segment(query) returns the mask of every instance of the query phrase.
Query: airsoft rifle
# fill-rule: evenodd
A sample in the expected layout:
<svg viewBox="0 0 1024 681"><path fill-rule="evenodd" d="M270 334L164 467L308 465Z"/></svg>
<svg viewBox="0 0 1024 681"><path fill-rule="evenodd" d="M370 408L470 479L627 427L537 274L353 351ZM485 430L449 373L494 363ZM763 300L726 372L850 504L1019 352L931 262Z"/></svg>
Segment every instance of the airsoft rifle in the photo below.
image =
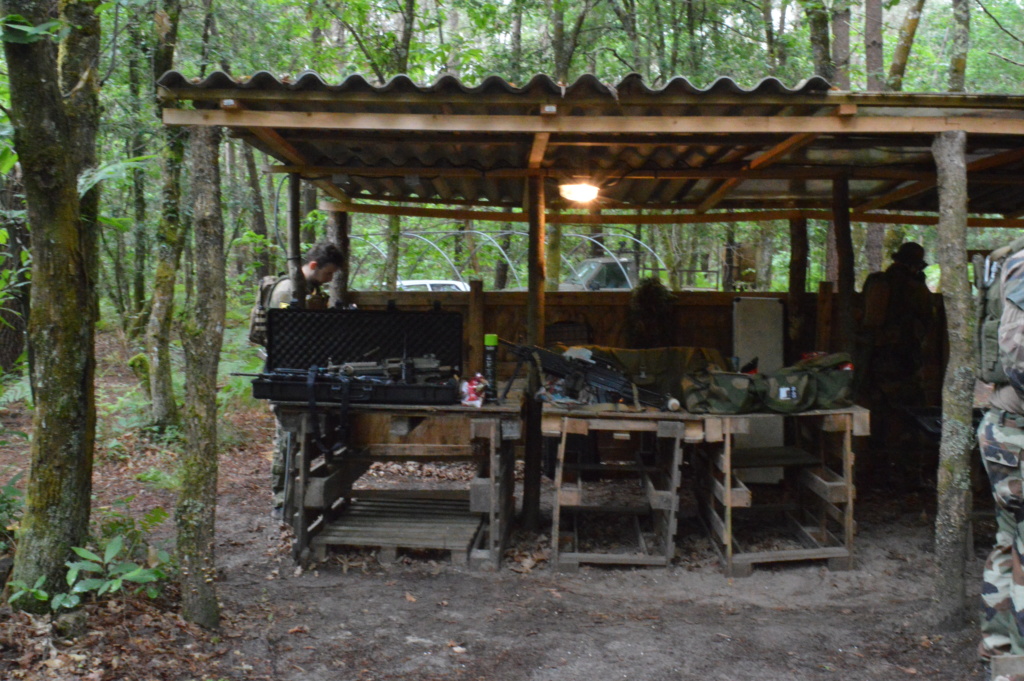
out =
<svg viewBox="0 0 1024 681"><path fill-rule="evenodd" d="M636 386L623 371L609 361L595 356L589 350L574 347L562 355L536 346L518 345L501 339L501 341L517 359L516 375L524 362L534 363L541 372L561 378L564 382L565 395L574 399L587 390L595 397L597 402L626 402L674 411L680 408L679 401L669 395L664 395ZM503 396L507 395L508 386Z"/></svg>

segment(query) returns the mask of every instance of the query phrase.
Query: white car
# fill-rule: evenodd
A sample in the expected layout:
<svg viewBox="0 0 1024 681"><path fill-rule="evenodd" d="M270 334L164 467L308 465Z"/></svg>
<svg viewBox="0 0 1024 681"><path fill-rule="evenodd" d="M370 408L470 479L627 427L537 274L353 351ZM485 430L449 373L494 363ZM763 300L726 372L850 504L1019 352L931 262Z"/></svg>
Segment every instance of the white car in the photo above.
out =
<svg viewBox="0 0 1024 681"><path fill-rule="evenodd" d="M455 280L399 280L396 288L400 291L427 291L431 292L452 291L469 291L470 287L467 283Z"/></svg>

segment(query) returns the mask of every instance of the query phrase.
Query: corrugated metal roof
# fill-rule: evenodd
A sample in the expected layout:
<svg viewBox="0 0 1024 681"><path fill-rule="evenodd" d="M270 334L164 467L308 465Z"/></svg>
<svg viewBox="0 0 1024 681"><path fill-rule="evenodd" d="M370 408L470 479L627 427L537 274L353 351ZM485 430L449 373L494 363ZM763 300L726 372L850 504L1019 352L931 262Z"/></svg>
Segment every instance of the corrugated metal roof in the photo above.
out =
<svg viewBox="0 0 1024 681"><path fill-rule="evenodd" d="M204 124L225 124L233 133L282 162L284 171L298 171L335 197L384 202L433 203L472 207L522 207L528 175L544 175L550 207L574 207L558 197L557 184L568 177L589 177L601 184L600 207L695 212L758 209L828 210L832 205L832 178L848 178L852 208L909 212L936 212L935 168L930 149L936 130L961 124L968 128L971 212L1012 215L1024 211L1024 193L1006 190L1024 181L1024 97L951 94L855 93L837 92L818 76L789 87L770 77L747 89L724 77L701 89L682 76L652 89L636 73L611 86L588 74L565 86L539 74L520 87L494 75L471 86L450 75L423 86L402 75L377 86L357 74L331 85L313 71L282 79L264 71L237 79L219 71L199 80L171 71L158 80L167 107L189 100Z"/></svg>

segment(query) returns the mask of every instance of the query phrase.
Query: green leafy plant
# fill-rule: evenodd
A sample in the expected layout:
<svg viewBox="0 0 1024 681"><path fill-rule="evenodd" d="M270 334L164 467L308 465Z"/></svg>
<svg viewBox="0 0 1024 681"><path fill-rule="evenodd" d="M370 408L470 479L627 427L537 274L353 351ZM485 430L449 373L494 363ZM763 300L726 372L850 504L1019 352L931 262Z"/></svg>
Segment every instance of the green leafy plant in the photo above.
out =
<svg viewBox="0 0 1024 681"><path fill-rule="evenodd" d="M44 602L49 601L49 595L46 591L42 589L46 579L45 575L41 575L32 586L28 586L23 580L12 580L8 585L11 591L11 595L7 601L12 604L26 595L37 600Z"/></svg>
<svg viewBox="0 0 1024 681"><path fill-rule="evenodd" d="M66 578L69 589L68 593L58 594L51 599L51 609L74 608L80 604L82 596L91 593L97 599L106 595L120 592L128 585L135 585L134 593L144 593L152 599L160 595L159 583L168 579L171 559L166 551L150 551L146 565L142 565L128 558L129 551L121 534L108 541L102 550L102 556L86 548L76 547L72 549L81 560L67 562L68 572Z"/></svg>
<svg viewBox="0 0 1024 681"><path fill-rule="evenodd" d="M16 486L25 473L19 471L0 487L0 553L7 552L13 543L13 529L20 517L24 506L24 493Z"/></svg>

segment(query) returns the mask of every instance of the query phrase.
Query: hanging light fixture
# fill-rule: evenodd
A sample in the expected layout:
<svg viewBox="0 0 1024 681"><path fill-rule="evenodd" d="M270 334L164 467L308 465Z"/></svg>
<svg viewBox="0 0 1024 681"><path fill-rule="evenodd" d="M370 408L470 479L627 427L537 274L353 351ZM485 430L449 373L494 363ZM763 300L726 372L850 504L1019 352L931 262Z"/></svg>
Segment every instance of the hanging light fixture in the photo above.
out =
<svg viewBox="0 0 1024 681"><path fill-rule="evenodd" d="M594 200L597 197L599 190L597 186L585 182L581 183L564 183L559 185L559 192L562 197L567 200L579 203L587 203Z"/></svg>

